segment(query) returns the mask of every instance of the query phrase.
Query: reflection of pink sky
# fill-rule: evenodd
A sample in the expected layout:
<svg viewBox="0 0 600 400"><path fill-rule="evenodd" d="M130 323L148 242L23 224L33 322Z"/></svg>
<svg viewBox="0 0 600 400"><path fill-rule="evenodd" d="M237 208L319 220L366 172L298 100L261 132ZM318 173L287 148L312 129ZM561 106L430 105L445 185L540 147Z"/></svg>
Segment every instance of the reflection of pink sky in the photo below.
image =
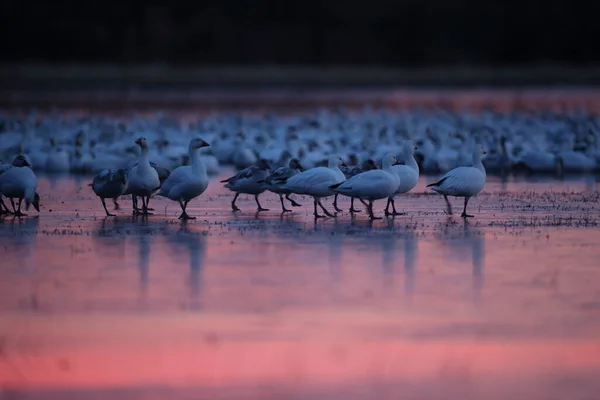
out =
<svg viewBox="0 0 600 400"><path fill-rule="evenodd" d="M178 221L160 216L150 217L147 235L98 236L102 223L100 203L84 191L64 204L44 194L51 193L48 180L40 181L44 210L37 225L38 235L1 237L6 249L0 286L0 384L21 387L92 387L103 388L146 385L213 386L268 384L339 385L380 381L477 380L492 385L497 381L532 383L539 375L560 376L600 373L600 282L597 278L598 229L540 228L512 229L486 227L490 221L506 218L506 214L488 211L491 199L483 197L472 200L477 218L466 227L459 223L442 236L435 229L446 217L412 215L400 220L397 234L380 234L386 223L376 223L380 239L367 240L360 235L328 235L335 221L323 221L316 232L306 210L289 218L302 233L282 235L274 228L252 229L252 212L234 218L225 210L229 200L217 184L211 184L208 195L213 202L194 201L189 211L199 217L183 235ZM441 198L405 197L399 202L408 210L434 211L444 205ZM57 189L68 200L77 187L70 181L57 183ZM406 273L405 252L415 251L414 277ZM156 199L153 206L175 212L173 204ZM555 183L527 185L528 189L543 191ZM569 182L574 191L585 191L585 182ZM264 202L275 210L279 200L267 195ZM52 235L57 223L71 235ZM252 199L246 199L239 206L253 211ZM492 180L485 191L496 192L500 186ZM266 213L262 220L278 221L276 213ZM103 227L110 232L116 221L109 218ZM403 228L406 221L419 225L416 230ZM508 183L508 190L522 188L523 183ZM412 278L413 291L409 296L405 283ZM24 219L22 227L35 227L30 219ZM75 209L82 217L67 218ZM123 200L124 215L130 206Z"/></svg>

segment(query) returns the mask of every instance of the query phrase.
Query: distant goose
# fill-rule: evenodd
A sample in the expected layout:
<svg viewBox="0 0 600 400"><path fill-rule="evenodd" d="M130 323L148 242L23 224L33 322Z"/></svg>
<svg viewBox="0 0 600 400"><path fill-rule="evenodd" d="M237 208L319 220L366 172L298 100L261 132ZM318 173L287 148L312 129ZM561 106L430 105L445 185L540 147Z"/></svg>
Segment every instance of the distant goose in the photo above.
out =
<svg viewBox="0 0 600 400"><path fill-rule="evenodd" d="M131 194L134 207L134 212L146 215L150 214L148 208L149 200L153 193L160 188L160 182L158 173L151 165L148 158L149 146L146 138L140 137L135 142L141 149L141 155L138 164L133 166L127 173L127 189L124 194L126 195ZM142 210L137 212L137 197L142 197Z"/></svg>
<svg viewBox="0 0 600 400"><path fill-rule="evenodd" d="M25 199L26 205L26 210L28 210L31 203L39 213L39 196L36 191L37 187L37 179L30 165L24 156L20 155L13 161L13 166L6 169L0 176L0 195L6 196L10 200L15 216L26 216L21 211L21 204L23 199ZM15 208L14 199L18 199L18 208Z"/></svg>
<svg viewBox="0 0 600 400"><path fill-rule="evenodd" d="M322 198L334 195L335 193L329 186L343 182L346 178L338 166L345 165L342 159L337 156L330 156L328 162L328 167L317 167L309 169L293 176L284 182L283 188L297 194L304 194L313 197L314 201L314 218L323 218L324 216L318 214L317 205L320 206L327 216L334 217L335 215L330 213L320 202Z"/></svg>
<svg viewBox="0 0 600 400"><path fill-rule="evenodd" d="M486 180L486 172L481 160L481 155L486 153L481 145L476 145L473 151L473 167L458 167L448 172L437 182L427 185L427 187L431 187L434 191L443 195L447 205L448 214L452 215L452 208L447 196L464 197L464 208L461 217L465 218L474 216L466 214L466 210L469 199L477 194L484 188Z"/></svg>
<svg viewBox="0 0 600 400"><path fill-rule="evenodd" d="M51 137L50 142L51 147L46 159L45 166L45 171L52 173L64 173L69 172L70 168L70 154L61 147L57 147L55 139Z"/></svg>
<svg viewBox="0 0 600 400"><path fill-rule="evenodd" d="M291 193L291 191L282 187L286 180L299 173L303 170L301 165L298 159L292 158L289 162L288 167L280 167L273 171L264 181L263 187L267 190L278 194L279 196L282 208L282 212L290 212L292 210L285 208L283 196L285 193L285 198L290 202L293 207L300 207L301 205L289 197Z"/></svg>
<svg viewBox="0 0 600 400"><path fill-rule="evenodd" d="M397 190L400 184L400 178L392 169L392 165L398 161L393 153L388 153L383 158L381 170L371 170L360 173L338 184L331 185L330 188L336 192L350 197L357 198L368 201L368 211L370 219L381 219L381 217L375 217L373 213L373 204L375 200L386 198L392 196Z"/></svg>
<svg viewBox="0 0 600 400"><path fill-rule="evenodd" d="M192 217L187 214L186 209L189 201L201 195L205 191L208 186L209 180L205 166L200 157L199 150L210 145L200 138L195 138L190 141L189 148L189 157L191 162L191 166L181 166L173 170L167 179L163 182L158 195L168 198L179 203L183 213L179 217L179 219L194 219L197 217Z"/></svg>
<svg viewBox="0 0 600 400"><path fill-rule="evenodd" d="M414 157L414 151L418 149L412 140L408 140L404 144L402 156L403 165L396 165L392 166L392 170L399 176L400 184L398 188L394 194L388 198L388 200L385 211L385 215L403 215L404 213L397 212L395 206L394 197L397 195L406 193L413 189L417 184L419 179L419 167ZM391 205L393 212L389 213L389 206Z"/></svg>
<svg viewBox="0 0 600 400"><path fill-rule="evenodd" d="M116 216L108 212L105 202L105 198L112 198L115 204L115 209L118 209L118 204L115 200L124 193L127 188L127 174L125 170L121 168L116 170L106 169L100 172L94 177L93 181L90 185L95 194L100 198L107 216Z"/></svg>
<svg viewBox="0 0 600 400"><path fill-rule="evenodd" d="M233 211L240 211L240 210L235 203L240 193L254 195L256 203L258 207L258 211L268 211L268 209L263 208L260 204L258 196L266 190L263 186L264 181L269 174L270 168L266 160L260 159L257 165L249 167L241 171L237 174L227 179L221 181L221 183L227 183L223 186L236 193L231 204Z"/></svg>
<svg viewBox="0 0 600 400"><path fill-rule="evenodd" d="M344 174L347 180L348 179L358 174L366 171L379 169L373 159L366 159L361 166L342 166L340 169ZM351 198L351 206L349 211L352 213L357 213L362 211L354 209L354 198ZM333 204L336 211L342 211L337 206L337 200L339 193L335 193L334 202Z"/></svg>

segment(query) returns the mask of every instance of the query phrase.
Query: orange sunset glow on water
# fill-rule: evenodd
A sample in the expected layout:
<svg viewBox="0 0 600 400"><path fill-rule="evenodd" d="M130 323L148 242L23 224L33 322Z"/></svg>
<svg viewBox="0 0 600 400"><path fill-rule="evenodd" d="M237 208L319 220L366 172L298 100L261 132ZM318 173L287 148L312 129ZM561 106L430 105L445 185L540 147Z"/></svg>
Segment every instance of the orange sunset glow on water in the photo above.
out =
<svg viewBox="0 0 600 400"><path fill-rule="evenodd" d="M89 178L43 178L39 182L42 211L21 219L10 217L0 219L1 274L0 287L0 398L103 398L366 399L594 399L600 391L600 240L598 191L600 186L593 177L557 182L490 179L483 193L472 200L473 219L466 222L443 215L443 198L424 194L427 177L423 177L413 194L398 198L397 204L407 215L370 223L363 214L352 220L348 214L314 223L309 198L300 201L304 206L283 217L277 212L278 198L267 194L262 202L274 211L255 215L253 198L240 198L241 213L235 215L227 208L232 196L213 177L207 193L190 203L188 210L199 218L186 223L177 220L177 205L159 198L152 200L156 214L146 219L132 218L128 199L116 218L105 218L100 203L87 186ZM566 193L579 199L577 205L565 206ZM377 213L386 204L377 202ZM536 208L527 207L534 197Z"/></svg>

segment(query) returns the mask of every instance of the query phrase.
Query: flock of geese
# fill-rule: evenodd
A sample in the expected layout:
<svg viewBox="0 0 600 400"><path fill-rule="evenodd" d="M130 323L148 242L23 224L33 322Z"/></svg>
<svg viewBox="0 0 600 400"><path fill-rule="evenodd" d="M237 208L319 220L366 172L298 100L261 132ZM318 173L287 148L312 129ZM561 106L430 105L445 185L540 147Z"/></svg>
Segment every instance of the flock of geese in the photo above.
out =
<svg viewBox="0 0 600 400"><path fill-rule="evenodd" d="M131 196L133 211L147 216L151 210L150 200L156 195L178 202L182 210L180 218L190 218L186 210L189 202L206 190L210 177L220 173L223 165L232 165L239 172L222 183L233 192L232 210L239 210L236 201L241 193L254 196L259 211L264 211L258 196L268 190L279 196L283 213L301 205L292 196L305 195L314 198L314 217L334 215L323 204L322 199L333 196L333 209L339 213L338 197L342 195L352 198L350 212L357 212L355 198L364 203L373 219L372 202L387 198L386 215L397 214L394 197L414 189L420 173L438 174L442 177L430 188L445 196L465 197L464 217L468 200L483 188L486 172L507 174L523 172L536 174L547 173L559 175L566 172L596 172L600 170L600 119L582 110L560 113L551 111L502 113L486 110L476 113L441 110L377 110L366 107L357 111L319 109L310 113L290 115L258 114L210 114L194 120L179 119L163 114L119 118L95 115L82 117L63 113L38 113L35 109L24 115L0 114L0 161L0 203L0 212L22 214L21 203L39 208L36 172L95 175L91 187L101 200L107 216L106 199L112 199L117 210L119 196ZM11 211L4 200L16 203ZM482 146L488 153L482 158Z"/></svg>
<svg viewBox="0 0 600 400"><path fill-rule="evenodd" d="M336 211L342 211L337 205L337 195L343 195L352 199L350 213L360 212L354 208L354 199L358 199L366 206L370 219L382 219L374 215L373 204L375 200L388 199L385 215L399 215L395 207L394 197L412 190L417 184L419 177L419 167L414 157L414 152L417 148L412 140L406 140L399 160L393 152L385 153L379 169L373 160L368 160L362 168L349 168L339 156L329 156L328 166L319 166L304 170L296 158L291 159L288 166L283 166L272 170L266 160L262 159L255 165L246 168L229 178L220 182L235 194L230 206L233 211L240 211L235 202L240 194L249 194L254 196L259 211L269 211L260 204L259 195L267 191L279 194L282 212L289 212L285 205L284 197L294 207L301 206L290 195L306 195L313 198L314 218L335 217L321 202L323 198L335 196L334 206ZM171 171L160 168L150 162L148 140L143 136L134 141L140 148L141 157L126 168L105 169L95 175L90 186L101 202L107 216L115 216L107 210L106 199L112 199L118 209L117 198L131 194L133 212L137 215L151 215L150 200L155 194L178 203L182 211L178 219L196 219L187 213L188 203L205 192L209 184L209 175L199 153L201 148L211 146L201 138L194 138L189 142L188 154L191 165L180 166ZM27 211L32 204L39 213L39 195L37 191L37 178L25 156L17 155L11 165L0 165L0 212L6 214L25 215L20 209L24 199ZM449 214L453 214L448 196L465 197L462 217L473 217L466 212L469 199L483 189L486 179L486 171L481 162L481 155L486 153L481 145L475 145L472 154L472 166L462 166L449 171L436 182L427 186L445 197ZM12 212L3 201L2 195L11 201ZM320 207L324 215L318 213Z"/></svg>

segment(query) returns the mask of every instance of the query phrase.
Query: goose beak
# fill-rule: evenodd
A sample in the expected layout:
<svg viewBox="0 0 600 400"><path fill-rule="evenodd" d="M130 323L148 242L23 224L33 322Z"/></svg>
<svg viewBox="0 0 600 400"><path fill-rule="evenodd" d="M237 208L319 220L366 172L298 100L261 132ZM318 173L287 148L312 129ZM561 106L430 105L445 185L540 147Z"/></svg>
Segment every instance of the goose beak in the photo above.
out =
<svg viewBox="0 0 600 400"><path fill-rule="evenodd" d="M137 145L141 145L141 139L136 139L135 142Z"/></svg>
<svg viewBox="0 0 600 400"><path fill-rule="evenodd" d="M483 149L482 154L486 155L484 154L486 154L488 153L484 150Z"/></svg>
<svg viewBox="0 0 600 400"><path fill-rule="evenodd" d="M346 167L347 167L347 165L343 160L341 163L341 166Z"/></svg>
<svg viewBox="0 0 600 400"><path fill-rule="evenodd" d="M397 160L392 164L393 166L398 165L402 165L401 161Z"/></svg>
<svg viewBox="0 0 600 400"><path fill-rule="evenodd" d="M208 143L204 141L202 141L202 143L200 147L208 147L210 146L209 143Z"/></svg>

